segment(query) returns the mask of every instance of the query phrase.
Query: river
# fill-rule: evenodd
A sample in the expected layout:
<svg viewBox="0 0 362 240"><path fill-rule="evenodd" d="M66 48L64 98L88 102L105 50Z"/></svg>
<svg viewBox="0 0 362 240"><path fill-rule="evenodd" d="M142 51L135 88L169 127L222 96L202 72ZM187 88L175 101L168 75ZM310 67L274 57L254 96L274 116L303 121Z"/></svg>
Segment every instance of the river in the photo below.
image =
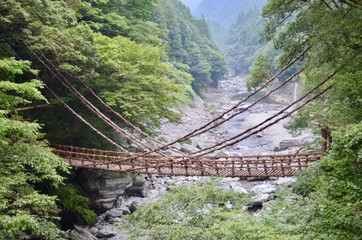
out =
<svg viewBox="0 0 362 240"><path fill-rule="evenodd" d="M249 94L246 87L245 78L239 77L230 77L221 81L218 88L210 88L202 94L202 99L197 99L194 106L185 106L181 108L183 115L181 124L166 123L162 125L160 133L162 137L171 140L178 138L213 119L236 104L243 98ZM287 101L297 97L297 85L293 83L292 90L291 99L284 99L284 101L278 101L283 93L276 91L277 97L273 98L267 98L253 107L209 132L192 139L192 145L197 146L206 147L226 139L231 138L251 127L252 127L278 112L285 106ZM281 141L293 143L310 142L313 138L312 134L308 130L300 131L298 135L293 135L283 126L290 122L290 118L287 118L266 129L259 134L250 137L245 140L223 150L214 154L238 155L249 154L259 154L270 153L280 149ZM243 105L246 106L251 103L256 99L262 96L262 94L258 94Z"/></svg>

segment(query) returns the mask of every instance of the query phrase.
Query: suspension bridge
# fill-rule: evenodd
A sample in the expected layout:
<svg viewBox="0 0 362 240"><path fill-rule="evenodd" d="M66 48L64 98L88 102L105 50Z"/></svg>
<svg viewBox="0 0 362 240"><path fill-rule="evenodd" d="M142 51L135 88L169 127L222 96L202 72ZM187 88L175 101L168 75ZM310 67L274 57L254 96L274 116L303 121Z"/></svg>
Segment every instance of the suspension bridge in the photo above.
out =
<svg viewBox="0 0 362 240"><path fill-rule="evenodd" d="M142 174L172 175L193 176L209 176L232 177L282 177L295 175L297 171L303 170L320 159L322 154L318 153L296 154L274 155L240 156L208 156L198 157L191 159L185 155L166 156L158 154L153 154L138 157L132 155L128 152L106 151L102 150L60 145L54 145L54 152L72 166L76 168L84 168L120 172L126 172Z"/></svg>
<svg viewBox="0 0 362 240"><path fill-rule="evenodd" d="M291 60L272 77L246 97L211 121L178 139L166 144L160 142L155 139L130 122L106 103L90 88L80 79L73 76L65 76L52 61L45 56L41 51L37 53L24 43L36 59L45 66L48 71L92 113L116 132L125 140L138 148L139 152L128 152L125 147L117 143L90 123L56 94L49 86L45 85L48 90L65 108L97 134L120 151L109 151L60 145L54 145L54 152L75 168L99 169L109 171L164 175L207 176L238 177L271 177L292 176L297 172L305 169L320 159L323 154L318 152L302 154L268 155L242 156L215 156L210 154L221 149L227 148L252 136L288 117L303 107L316 99L332 88L333 84L322 88L337 73L338 69L328 75L302 96L295 100L276 114L266 119L262 122L232 137L200 150L189 154L183 154L176 150L173 145L209 131L253 107L299 75L305 68L299 70L272 89L265 95L254 101L246 108L238 111L238 107L264 89L297 62L302 60L304 56L313 46L308 46L295 58ZM74 85L82 83L82 88L87 90L99 104L105 108L107 115L81 93ZM122 128L113 121L109 114L119 119L127 128ZM166 149L173 151L172 155L167 155L162 152ZM323 146L321 151L325 154L327 147Z"/></svg>

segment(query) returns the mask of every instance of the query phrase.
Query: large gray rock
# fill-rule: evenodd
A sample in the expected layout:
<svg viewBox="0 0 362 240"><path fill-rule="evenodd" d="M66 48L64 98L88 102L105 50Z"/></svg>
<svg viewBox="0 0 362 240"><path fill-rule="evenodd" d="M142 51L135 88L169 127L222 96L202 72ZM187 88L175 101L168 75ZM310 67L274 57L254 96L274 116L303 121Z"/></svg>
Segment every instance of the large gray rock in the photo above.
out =
<svg viewBox="0 0 362 240"><path fill-rule="evenodd" d="M150 188L150 182L146 180L144 176L134 176L133 181L133 183L125 192L127 196L146 197Z"/></svg>
<svg viewBox="0 0 362 240"><path fill-rule="evenodd" d="M283 140L279 143L279 147L276 149L280 151L298 147L299 148L303 147L307 144L312 142L311 141L310 139L292 139L288 140Z"/></svg>
<svg viewBox="0 0 362 240"><path fill-rule="evenodd" d="M126 203L129 208L132 214L139 206L140 206L152 203L159 199L159 196L154 196L146 198L133 197L127 198Z"/></svg>
<svg viewBox="0 0 362 240"><path fill-rule="evenodd" d="M186 153L190 153L195 152L200 150L196 147L191 145L182 145L182 147L180 149L181 152Z"/></svg>
<svg viewBox="0 0 362 240"><path fill-rule="evenodd" d="M97 238L91 233L85 229L78 226L73 226L75 227L70 233L69 238L72 240L97 240Z"/></svg>
<svg viewBox="0 0 362 240"><path fill-rule="evenodd" d="M250 190L258 194L269 194L276 191L276 189L277 189L275 185L268 183L263 183L265 184L261 184L257 185Z"/></svg>
<svg viewBox="0 0 362 240"><path fill-rule="evenodd" d="M97 233L97 237L100 238L108 238L116 236L117 234L116 232L108 230L109 229L102 229Z"/></svg>
<svg viewBox="0 0 362 240"><path fill-rule="evenodd" d="M114 207L116 208L113 208L120 212L124 215L127 215L131 213L127 204L124 198L122 196L118 198L116 202Z"/></svg>
<svg viewBox="0 0 362 240"><path fill-rule="evenodd" d="M104 212L112 208L119 196L123 195L128 188L132 185L133 181L132 176L128 174L122 173L115 173L99 171L91 170L85 170L81 172L79 181L84 190L90 198L91 205L96 211L100 212Z"/></svg>
<svg viewBox="0 0 362 240"><path fill-rule="evenodd" d="M127 236L127 232L123 230L124 231L120 230L122 231L118 231L117 235L107 239L108 240L124 240L129 239ZM139 239L141 238L136 238Z"/></svg>
<svg viewBox="0 0 362 240"><path fill-rule="evenodd" d="M276 182L277 185L284 185L291 186L298 181L297 180L297 179L293 177L283 177L279 178Z"/></svg>
<svg viewBox="0 0 362 240"><path fill-rule="evenodd" d="M230 187L232 191L243 194L248 194L248 192L246 188L244 188L242 184L238 182L230 182L229 185L230 183Z"/></svg>
<svg viewBox="0 0 362 240"><path fill-rule="evenodd" d="M251 198L252 202L251 205L259 204L260 203L264 203L268 201L269 199L270 201L270 197L269 194L258 193L257 195L256 195Z"/></svg>
<svg viewBox="0 0 362 240"><path fill-rule="evenodd" d="M106 215L106 219L109 219L113 218L122 217L123 213L123 210L118 208L114 208L110 210L109 210L105 213Z"/></svg>

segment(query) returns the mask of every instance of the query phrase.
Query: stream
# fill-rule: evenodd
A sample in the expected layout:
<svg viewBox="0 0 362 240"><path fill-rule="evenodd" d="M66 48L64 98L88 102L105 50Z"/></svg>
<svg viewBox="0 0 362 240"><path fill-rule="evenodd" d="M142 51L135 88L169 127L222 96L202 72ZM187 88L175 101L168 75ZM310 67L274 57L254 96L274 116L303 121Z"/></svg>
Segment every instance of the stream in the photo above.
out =
<svg viewBox="0 0 362 240"><path fill-rule="evenodd" d="M223 112L229 109L249 94L246 88L246 84L244 79L240 77L231 78L221 81L217 89L211 88L204 92L202 100L197 99L194 107L186 106L181 109L183 113L182 120L183 124L176 124L166 123L161 126L161 136L169 140L173 140L194 129L203 125ZM283 91L293 91L291 95L282 102L268 97L248 110L221 125L219 127L192 139L192 145L197 146L206 147L226 139L231 138L244 131L262 122L279 111L286 106L286 102L293 101L297 97L298 85L293 83L290 87L292 89L283 89L275 94L279 94L278 99L283 95ZM298 135L292 135L284 126L290 121L290 117L283 120L259 133L223 150L213 153L234 156L232 155L255 154L265 154L274 152L276 150L287 150L282 153L293 153L299 150L299 145L310 142L314 139L310 131L306 130L301 131ZM255 100L263 96L263 92L253 97L239 107L241 109L248 106ZM291 147L280 146L282 142L288 143ZM296 145L294 149L292 145Z"/></svg>

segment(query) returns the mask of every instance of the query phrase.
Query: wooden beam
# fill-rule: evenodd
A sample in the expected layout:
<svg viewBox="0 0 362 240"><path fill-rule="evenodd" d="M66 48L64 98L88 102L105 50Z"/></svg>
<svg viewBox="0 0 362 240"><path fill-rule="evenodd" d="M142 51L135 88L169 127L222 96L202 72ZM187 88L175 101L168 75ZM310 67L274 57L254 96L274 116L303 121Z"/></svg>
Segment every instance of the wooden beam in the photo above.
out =
<svg viewBox="0 0 362 240"><path fill-rule="evenodd" d="M16 111L27 111L31 110L45 107L49 106L49 104L44 104L40 105L35 105L26 107L16 108Z"/></svg>

